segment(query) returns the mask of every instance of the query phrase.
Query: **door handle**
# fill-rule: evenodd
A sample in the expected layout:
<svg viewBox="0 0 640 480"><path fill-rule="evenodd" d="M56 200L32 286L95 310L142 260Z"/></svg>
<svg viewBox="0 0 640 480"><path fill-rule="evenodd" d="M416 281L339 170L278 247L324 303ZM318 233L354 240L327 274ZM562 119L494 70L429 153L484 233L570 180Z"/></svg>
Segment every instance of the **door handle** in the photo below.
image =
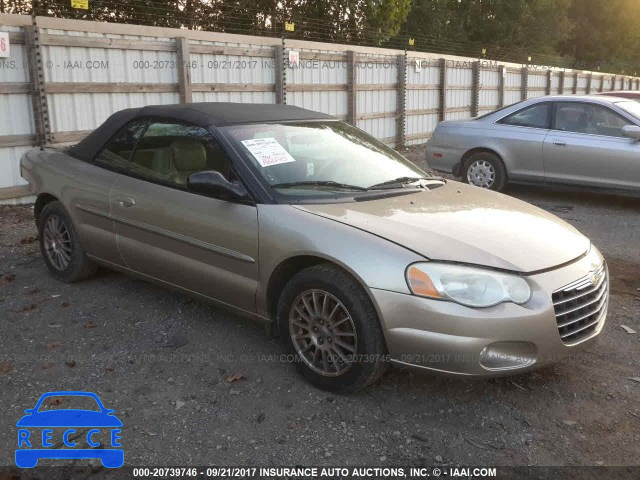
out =
<svg viewBox="0 0 640 480"><path fill-rule="evenodd" d="M135 205L135 200L132 198L126 198L122 199L117 199L116 201L123 207L130 207Z"/></svg>
<svg viewBox="0 0 640 480"><path fill-rule="evenodd" d="M554 141L553 144L556 146L561 146L563 147L567 145L565 142Z"/></svg>

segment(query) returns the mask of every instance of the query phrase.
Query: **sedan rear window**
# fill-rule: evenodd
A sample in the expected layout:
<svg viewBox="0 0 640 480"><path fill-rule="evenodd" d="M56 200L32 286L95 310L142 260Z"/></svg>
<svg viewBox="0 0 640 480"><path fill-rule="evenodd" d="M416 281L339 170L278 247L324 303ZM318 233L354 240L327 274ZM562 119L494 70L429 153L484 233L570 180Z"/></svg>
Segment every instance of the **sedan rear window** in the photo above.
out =
<svg viewBox="0 0 640 480"><path fill-rule="evenodd" d="M544 103L539 103L523 109L508 116L499 121L499 123L516 126L550 129L550 105L549 101Z"/></svg>
<svg viewBox="0 0 640 480"><path fill-rule="evenodd" d="M622 101L620 102L615 102L615 105L620 108L621 108L635 117L640 119L640 103L637 101Z"/></svg>

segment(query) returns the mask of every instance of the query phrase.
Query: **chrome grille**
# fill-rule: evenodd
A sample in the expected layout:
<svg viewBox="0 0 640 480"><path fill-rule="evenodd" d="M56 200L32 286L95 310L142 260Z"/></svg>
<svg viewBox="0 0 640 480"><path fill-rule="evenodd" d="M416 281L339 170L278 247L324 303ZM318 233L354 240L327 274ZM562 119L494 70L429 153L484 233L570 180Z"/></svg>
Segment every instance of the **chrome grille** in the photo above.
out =
<svg viewBox="0 0 640 480"><path fill-rule="evenodd" d="M554 292L552 296L560 337L564 344L574 344L590 336L597 328L608 301L608 276L604 262L598 269L586 276Z"/></svg>

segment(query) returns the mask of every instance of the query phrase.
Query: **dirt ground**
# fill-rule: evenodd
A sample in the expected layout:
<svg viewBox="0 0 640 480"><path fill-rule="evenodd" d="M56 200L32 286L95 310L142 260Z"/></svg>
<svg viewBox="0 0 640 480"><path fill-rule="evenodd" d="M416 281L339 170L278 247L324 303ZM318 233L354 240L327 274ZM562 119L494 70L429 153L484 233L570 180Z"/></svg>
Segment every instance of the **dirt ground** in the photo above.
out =
<svg viewBox="0 0 640 480"><path fill-rule="evenodd" d="M0 422L0 465L13 465L17 420L44 392L56 390L85 390L98 393L107 408L113 408L124 424L122 438L126 465L400 465L640 465L640 200L597 194L575 193L543 188L513 186L505 192L550 211L576 226L599 247L609 262L612 284L608 322L598 345L589 352L546 369L516 377L477 381L421 375L393 369L377 384L357 394L337 395L317 390L303 381L278 355L283 352L278 341L269 337L260 325L179 294L117 273L103 271L93 280L71 285L61 284L48 275L40 255L30 206L0 208L0 401L3 411ZM405 153L420 164L420 148Z"/></svg>

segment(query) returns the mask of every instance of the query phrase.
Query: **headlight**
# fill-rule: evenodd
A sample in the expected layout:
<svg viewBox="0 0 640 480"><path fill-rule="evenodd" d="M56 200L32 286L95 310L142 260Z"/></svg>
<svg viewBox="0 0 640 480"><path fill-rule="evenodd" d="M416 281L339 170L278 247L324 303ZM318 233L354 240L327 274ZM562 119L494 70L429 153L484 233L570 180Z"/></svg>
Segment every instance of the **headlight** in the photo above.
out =
<svg viewBox="0 0 640 480"><path fill-rule="evenodd" d="M453 301L471 307L488 307L504 302L512 302L518 304L526 303L531 298L531 290L526 280L519 275L501 273L478 268L438 263L425 262L411 265L407 268L406 277L409 288L413 294L430 298Z"/></svg>

